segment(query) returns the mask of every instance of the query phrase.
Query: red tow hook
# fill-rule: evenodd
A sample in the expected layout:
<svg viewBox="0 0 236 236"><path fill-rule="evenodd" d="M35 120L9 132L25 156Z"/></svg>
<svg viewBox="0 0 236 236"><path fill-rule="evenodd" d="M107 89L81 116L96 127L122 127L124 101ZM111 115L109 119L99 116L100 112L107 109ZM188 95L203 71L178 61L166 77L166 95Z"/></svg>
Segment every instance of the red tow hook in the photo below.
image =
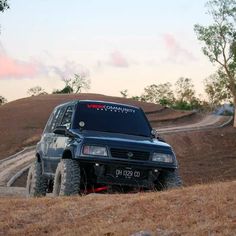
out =
<svg viewBox="0 0 236 236"><path fill-rule="evenodd" d="M106 186L102 187L100 187L93 189L95 188L92 188L84 191L86 192L83 193L88 194L93 193L97 193L108 190L108 187Z"/></svg>

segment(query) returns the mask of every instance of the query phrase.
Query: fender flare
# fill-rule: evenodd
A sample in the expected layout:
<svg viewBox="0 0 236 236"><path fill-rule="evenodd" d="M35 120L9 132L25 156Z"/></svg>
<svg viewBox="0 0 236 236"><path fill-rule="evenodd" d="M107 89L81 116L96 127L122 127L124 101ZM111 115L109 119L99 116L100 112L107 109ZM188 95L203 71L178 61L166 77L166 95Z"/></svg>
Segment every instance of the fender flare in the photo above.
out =
<svg viewBox="0 0 236 236"><path fill-rule="evenodd" d="M71 148L67 148L63 151L62 158L63 159L74 159L74 154L73 147L69 147Z"/></svg>

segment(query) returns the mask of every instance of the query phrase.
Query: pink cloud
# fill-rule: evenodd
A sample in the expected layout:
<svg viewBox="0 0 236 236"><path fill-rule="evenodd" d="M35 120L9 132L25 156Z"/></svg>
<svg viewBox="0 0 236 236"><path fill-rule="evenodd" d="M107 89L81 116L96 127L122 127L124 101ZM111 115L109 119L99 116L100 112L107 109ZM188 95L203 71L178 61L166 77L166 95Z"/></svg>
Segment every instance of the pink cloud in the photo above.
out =
<svg viewBox="0 0 236 236"><path fill-rule="evenodd" d="M111 53L110 56L109 60L109 64L115 67L129 67L129 64L127 60L122 53L118 51L115 51Z"/></svg>
<svg viewBox="0 0 236 236"><path fill-rule="evenodd" d="M163 40L165 45L167 49L169 54L168 56L168 60L170 60L174 62L181 62L184 60L193 61L197 60L196 59L192 53L188 50L183 47L176 39L173 35L169 34L164 34L163 36Z"/></svg>
<svg viewBox="0 0 236 236"><path fill-rule="evenodd" d="M5 53L3 49L0 48L0 79L3 78L29 78L33 77L37 74L38 70L38 66L36 64L29 62L25 62L12 58Z"/></svg>
<svg viewBox="0 0 236 236"><path fill-rule="evenodd" d="M46 65L38 60L32 60L28 62L26 62L12 58L6 53L0 42L0 79L7 79L11 78L14 79L18 79L33 78L39 76L47 76L51 77L52 75L55 76L55 75L61 79L68 78L76 73L79 73L83 75L89 75L89 71L81 65L80 65L73 61L66 61L63 65L59 67L55 65L49 65L51 66Z"/></svg>

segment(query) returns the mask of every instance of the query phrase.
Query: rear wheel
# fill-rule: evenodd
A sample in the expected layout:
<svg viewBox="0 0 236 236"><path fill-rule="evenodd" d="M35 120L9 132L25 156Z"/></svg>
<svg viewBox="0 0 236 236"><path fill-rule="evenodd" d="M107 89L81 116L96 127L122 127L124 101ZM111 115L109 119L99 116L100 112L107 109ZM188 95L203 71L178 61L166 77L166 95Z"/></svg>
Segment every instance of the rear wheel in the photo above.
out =
<svg viewBox="0 0 236 236"><path fill-rule="evenodd" d="M64 196L75 195L80 193L80 182L81 178L80 171L80 167L78 162L74 160L70 159L62 159L58 165L56 171L54 180L53 193L54 196Z"/></svg>
<svg viewBox="0 0 236 236"><path fill-rule="evenodd" d="M177 170L172 170L174 171L166 171L161 173L157 181L157 182L156 186L157 190L166 190L181 187L182 185L182 181Z"/></svg>
<svg viewBox="0 0 236 236"><path fill-rule="evenodd" d="M26 188L27 196L32 197L38 197L45 196L47 191L47 185L48 181L46 177L42 175L42 168L41 163L36 160L31 166L28 173L27 182Z"/></svg>

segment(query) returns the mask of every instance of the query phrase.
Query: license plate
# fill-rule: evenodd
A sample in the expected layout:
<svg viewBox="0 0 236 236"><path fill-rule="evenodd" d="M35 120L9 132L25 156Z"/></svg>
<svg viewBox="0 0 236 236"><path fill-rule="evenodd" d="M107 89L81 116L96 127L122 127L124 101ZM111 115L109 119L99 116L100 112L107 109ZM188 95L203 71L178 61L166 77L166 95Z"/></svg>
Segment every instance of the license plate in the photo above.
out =
<svg viewBox="0 0 236 236"><path fill-rule="evenodd" d="M141 172L137 170L127 169L116 169L115 172L115 174L117 178L121 177L130 179L131 178L140 178L141 176Z"/></svg>

